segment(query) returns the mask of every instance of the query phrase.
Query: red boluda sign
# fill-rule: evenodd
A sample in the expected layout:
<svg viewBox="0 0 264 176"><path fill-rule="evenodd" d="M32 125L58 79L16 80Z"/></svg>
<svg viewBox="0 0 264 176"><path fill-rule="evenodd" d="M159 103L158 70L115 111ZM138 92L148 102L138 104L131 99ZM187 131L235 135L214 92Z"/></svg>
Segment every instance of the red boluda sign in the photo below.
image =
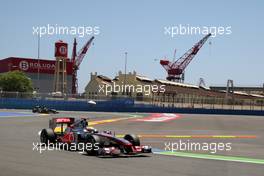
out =
<svg viewBox="0 0 264 176"><path fill-rule="evenodd" d="M55 70L55 64L56 64L55 60L46 60L40 59L22 58L11 57L4 60L1 62L4 62L3 65L8 65L4 67L3 66L2 73L5 69L5 71L18 70L20 70L24 72L33 73L41 73L54 74ZM67 64L67 73L68 75L72 74L73 70L73 66L72 62L68 61Z"/></svg>
<svg viewBox="0 0 264 176"><path fill-rule="evenodd" d="M49 71L47 70L54 71L55 69L55 63L47 63L39 62L41 63L36 62L38 63L34 62L30 62L23 60L19 62L19 68L24 71L40 69L38 70L44 70Z"/></svg>

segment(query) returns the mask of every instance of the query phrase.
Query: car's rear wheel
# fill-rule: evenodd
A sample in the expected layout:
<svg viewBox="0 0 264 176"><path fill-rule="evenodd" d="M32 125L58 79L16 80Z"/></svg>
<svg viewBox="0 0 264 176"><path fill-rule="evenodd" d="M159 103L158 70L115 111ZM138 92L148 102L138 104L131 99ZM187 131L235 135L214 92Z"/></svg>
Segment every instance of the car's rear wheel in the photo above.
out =
<svg viewBox="0 0 264 176"><path fill-rule="evenodd" d="M124 137L124 139L128 141L134 146L140 146L140 140L138 136L133 134L126 134Z"/></svg>
<svg viewBox="0 0 264 176"><path fill-rule="evenodd" d="M56 136L53 130L51 129L44 129L41 131L40 138L41 143L43 143L47 145L47 144L51 143L55 143L56 139Z"/></svg>
<svg viewBox="0 0 264 176"><path fill-rule="evenodd" d="M101 140L99 136L95 135L87 134L85 137L85 141L86 145L88 145L91 147L86 147L85 149L88 155L96 156L100 155L100 151L102 146L101 144Z"/></svg>
<svg viewBox="0 0 264 176"><path fill-rule="evenodd" d="M54 109L50 109L50 112L54 114L57 114L59 112Z"/></svg>

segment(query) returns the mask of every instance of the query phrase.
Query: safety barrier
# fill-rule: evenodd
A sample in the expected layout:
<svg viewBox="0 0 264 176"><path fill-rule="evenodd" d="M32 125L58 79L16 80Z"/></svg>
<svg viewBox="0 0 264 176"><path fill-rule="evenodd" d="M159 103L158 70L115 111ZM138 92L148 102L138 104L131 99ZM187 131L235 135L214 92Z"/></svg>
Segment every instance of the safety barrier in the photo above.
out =
<svg viewBox="0 0 264 176"><path fill-rule="evenodd" d="M223 109L215 109L193 108L186 108L168 107L164 107L156 106L149 104L135 104L133 99L126 98L120 99L109 100L101 101L96 101L96 105L88 103L87 101L80 101L58 100L34 99L7 98L0 98L0 108L13 109L32 109L34 106L39 105L45 106L49 108L53 108L58 110L77 111L90 111L113 112L136 112L167 113L179 113L202 114L216 114L239 115L257 115L264 116L264 111L260 110L245 110Z"/></svg>
<svg viewBox="0 0 264 176"><path fill-rule="evenodd" d="M36 99L30 99L10 98L0 98L0 108L13 109L31 109L35 106L39 105L40 106L45 106L49 108L57 109L58 110L79 111L87 111L104 109L108 109L110 110L114 108L130 106L134 104L134 101L130 99L119 99L102 101L98 101L97 100L96 105L88 103L88 101L82 101L56 100Z"/></svg>

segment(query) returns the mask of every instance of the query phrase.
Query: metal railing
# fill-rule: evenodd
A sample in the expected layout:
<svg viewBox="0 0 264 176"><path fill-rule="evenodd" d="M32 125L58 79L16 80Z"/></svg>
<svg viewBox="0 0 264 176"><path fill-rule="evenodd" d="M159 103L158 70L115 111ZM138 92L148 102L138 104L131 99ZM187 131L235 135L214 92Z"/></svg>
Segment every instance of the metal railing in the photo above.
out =
<svg viewBox="0 0 264 176"><path fill-rule="evenodd" d="M139 104L152 105L160 107L165 107L188 108L193 108L214 109L218 109L241 110L259 110L264 111L264 98L230 98L209 97L197 96L189 94L181 94L173 96L159 95L153 95L145 97L139 96L117 95L110 95L106 96L93 94L95 95L76 94L72 95L70 94L62 96L55 96L50 93L32 93L10 92L6 92L0 91L0 98L10 98L33 99L37 99L56 100L79 101L84 101L93 100L97 101L114 100L124 98L129 98L134 100L135 104Z"/></svg>

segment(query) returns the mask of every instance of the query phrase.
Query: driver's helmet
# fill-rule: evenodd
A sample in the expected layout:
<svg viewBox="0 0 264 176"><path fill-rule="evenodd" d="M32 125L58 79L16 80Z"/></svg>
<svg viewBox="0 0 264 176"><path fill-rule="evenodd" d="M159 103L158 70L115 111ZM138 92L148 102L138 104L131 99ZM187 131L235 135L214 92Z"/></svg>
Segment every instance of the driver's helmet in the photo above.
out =
<svg viewBox="0 0 264 176"><path fill-rule="evenodd" d="M77 119L75 123L71 125L73 129L74 128L86 128L86 124L82 119L78 119L78 121Z"/></svg>
<svg viewBox="0 0 264 176"><path fill-rule="evenodd" d="M108 130L104 130L106 131L103 131L103 133L107 134L112 135L112 132Z"/></svg>
<svg viewBox="0 0 264 176"><path fill-rule="evenodd" d="M87 118L82 118L80 122L80 123L82 127L83 128L87 128L88 127L88 123L86 119Z"/></svg>
<svg viewBox="0 0 264 176"><path fill-rule="evenodd" d="M98 133L98 130L92 127L87 127L87 131L91 133Z"/></svg>

